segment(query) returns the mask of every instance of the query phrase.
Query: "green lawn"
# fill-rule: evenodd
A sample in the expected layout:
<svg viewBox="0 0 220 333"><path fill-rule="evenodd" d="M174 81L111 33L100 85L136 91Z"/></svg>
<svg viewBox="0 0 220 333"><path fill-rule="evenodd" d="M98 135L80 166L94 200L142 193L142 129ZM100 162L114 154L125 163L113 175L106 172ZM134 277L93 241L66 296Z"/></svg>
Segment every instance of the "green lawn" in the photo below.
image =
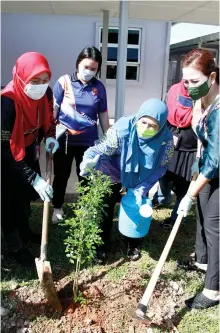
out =
<svg viewBox="0 0 220 333"><path fill-rule="evenodd" d="M170 209L155 209L152 224L149 233L142 243L142 258L137 262L123 262L120 267L109 270L106 277L111 283L118 283L127 276L131 275L134 270L141 273L143 277L139 284L146 286L152 272L158 260L171 230L161 228L160 224L165 217L170 213ZM183 286L184 294L180 297L183 301L203 288L204 275L202 273L190 272L186 272L176 269L176 260L186 258L190 253L194 252L195 236L195 219L192 212L188 219L187 223L181 225L160 278L160 281L168 282L173 281ZM27 286L36 286L38 283L36 271L23 269L10 260L5 256L2 261L1 280L1 287L2 305L9 309L12 315L16 310L16 300L10 298L9 296L16 287ZM201 311L188 311L183 304L177 311L180 319L177 326L179 333L215 333L219 332L219 307ZM48 257L51 263L54 277L58 280L67 277L71 280L73 273L73 267L68 261L65 255L65 249L63 242L65 235L65 226L58 225L54 226L50 226ZM122 242L117 230L117 221L115 221L112 240L114 250L110 255L110 261L113 262L124 255ZM42 205L33 205L32 210L31 225L33 230L39 231L41 227L42 215ZM48 322L53 321L56 316L52 315L51 318L33 316L31 320L34 332L34 327L40 320L42 327ZM87 268L89 275L99 271L103 267L99 266L91 266ZM39 247L32 245L31 250L37 258L39 255ZM152 332L165 332L157 328L152 328ZM65 208L69 214L71 212L68 203ZM42 333L48 330L42 328ZM117 332L129 333L122 330ZM3 242L3 255L4 253L4 240ZM63 332L58 329L56 332ZM114 333L110 331L106 333Z"/></svg>

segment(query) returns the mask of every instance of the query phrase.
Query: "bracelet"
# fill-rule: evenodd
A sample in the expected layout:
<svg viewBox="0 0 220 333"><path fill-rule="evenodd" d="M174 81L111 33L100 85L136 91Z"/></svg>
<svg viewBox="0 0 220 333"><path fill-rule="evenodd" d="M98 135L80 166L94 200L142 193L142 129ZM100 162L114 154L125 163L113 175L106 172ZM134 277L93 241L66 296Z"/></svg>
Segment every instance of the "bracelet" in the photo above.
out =
<svg viewBox="0 0 220 333"><path fill-rule="evenodd" d="M190 193L188 190L187 195L192 201L196 201L196 197L193 197Z"/></svg>

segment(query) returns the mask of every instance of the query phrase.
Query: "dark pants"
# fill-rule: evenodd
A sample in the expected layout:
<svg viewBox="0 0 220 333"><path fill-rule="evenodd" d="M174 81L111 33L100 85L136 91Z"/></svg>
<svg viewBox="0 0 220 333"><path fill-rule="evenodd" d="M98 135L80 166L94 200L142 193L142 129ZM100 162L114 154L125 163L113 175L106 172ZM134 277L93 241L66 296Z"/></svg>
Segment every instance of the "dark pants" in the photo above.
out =
<svg viewBox="0 0 220 333"><path fill-rule="evenodd" d="M108 206L105 210L105 214L103 214L103 222L101 226L101 228L103 231L101 236L104 244L104 245L100 247L105 250L103 251L109 251L110 235L113 223L114 212L115 204L120 202L121 200L121 196L120 192L121 188L121 184L115 184L113 185L112 186L112 194L105 197L103 204ZM139 244L139 239L129 238L124 236L124 240L126 244L127 247L132 248L138 248Z"/></svg>
<svg viewBox="0 0 220 333"><path fill-rule="evenodd" d="M60 209L64 202L64 198L69 177L70 177L73 159L75 158L76 166L76 171L79 181L82 181L84 178L79 175L80 171L80 164L82 161L84 153L89 147L83 146L68 146L67 153L65 153L65 149L63 148L58 149L54 155L54 173L53 190L54 190L52 203L53 203L54 208Z"/></svg>
<svg viewBox="0 0 220 333"><path fill-rule="evenodd" d="M209 184L207 184L199 194L197 201L196 214L197 227L196 240L196 262L203 264L208 264L205 280L205 288L212 290L219 290L219 179L217 178L212 180Z"/></svg>
<svg viewBox="0 0 220 333"><path fill-rule="evenodd" d="M28 243L29 239L29 218L31 213L30 204L31 200L36 200L39 196L32 186L23 182L16 174L13 174L13 170L8 170L3 161L2 165L1 182L1 225L5 241L9 252L16 251L21 248ZM27 164L39 174L40 174L39 160L34 161L34 146L26 147L26 153L25 160Z"/></svg>
<svg viewBox="0 0 220 333"><path fill-rule="evenodd" d="M181 201L185 195L187 193L190 182L187 181L183 178L179 177L176 175L170 172L166 172L164 176L162 176L159 180L159 184L157 192L154 195L153 199L156 204L161 204L165 206L170 204L171 202L171 190L175 191L176 196L176 200L170 218L174 221L176 220L178 215L177 212L179 205ZM185 217L184 220L186 220Z"/></svg>

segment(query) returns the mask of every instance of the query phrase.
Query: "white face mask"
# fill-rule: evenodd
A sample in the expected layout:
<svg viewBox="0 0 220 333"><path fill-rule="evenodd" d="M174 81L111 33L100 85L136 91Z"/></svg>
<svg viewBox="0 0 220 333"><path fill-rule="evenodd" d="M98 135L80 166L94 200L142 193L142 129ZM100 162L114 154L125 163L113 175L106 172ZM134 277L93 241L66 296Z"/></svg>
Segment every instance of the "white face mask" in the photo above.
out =
<svg viewBox="0 0 220 333"><path fill-rule="evenodd" d="M25 94L30 98L34 100L38 100L42 98L45 94L49 84L49 82L45 84L33 84L29 83L25 86L24 91Z"/></svg>
<svg viewBox="0 0 220 333"><path fill-rule="evenodd" d="M80 77L82 80L87 82L93 78L96 74L96 71L92 71L87 69L85 69L81 66L79 65L78 69L78 73Z"/></svg>

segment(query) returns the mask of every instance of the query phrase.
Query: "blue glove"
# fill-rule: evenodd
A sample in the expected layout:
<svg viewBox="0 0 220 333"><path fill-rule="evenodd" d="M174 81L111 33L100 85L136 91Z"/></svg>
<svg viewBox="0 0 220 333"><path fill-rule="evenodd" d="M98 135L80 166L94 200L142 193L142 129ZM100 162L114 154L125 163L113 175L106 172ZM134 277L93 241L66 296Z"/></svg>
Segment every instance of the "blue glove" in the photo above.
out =
<svg viewBox="0 0 220 333"><path fill-rule="evenodd" d="M93 159L87 158L83 159L83 160L80 165L80 176L86 175L87 174L89 169L93 169L96 165L97 164L100 157L100 155L96 155Z"/></svg>
<svg viewBox="0 0 220 333"><path fill-rule="evenodd" d="M35 179L32 184L32 185L34 188L38 193L43 201L51 202L50 201L50 199L53 198L53 190L52 186L47 183L43 178L38 175L37 175Z"/></svg>
<svg viewBox="0 0 220 333"><path fill-rule="evenodd" d="M51 153L51 149L52 150L52 154L54 154L57 150L59 148L59 144L57 140L51 137L50 137L46 139L45 148L48 153Z"/></svg>

